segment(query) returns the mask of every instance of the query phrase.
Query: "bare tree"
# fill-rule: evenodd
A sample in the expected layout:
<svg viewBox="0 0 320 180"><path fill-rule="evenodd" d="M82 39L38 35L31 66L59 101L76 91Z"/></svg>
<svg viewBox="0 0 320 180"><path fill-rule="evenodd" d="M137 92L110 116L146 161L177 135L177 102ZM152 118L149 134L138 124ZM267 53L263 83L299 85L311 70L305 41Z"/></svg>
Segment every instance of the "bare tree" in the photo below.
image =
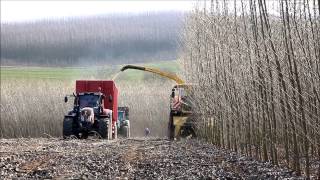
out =
<svg viewBox="0 0 320 180"><path fill-rule="evenodd" d="M320 87L319 68L319 2L315 0L296 0L292 1L284 0L272 1L260 0L238 1L230 1L212 0L209 14L200 8L196 10L187 19L184 34L184 46L181 63L184 68L184 75L190 82L197 85L194 89L193 97L199 117L198 126L199 134L214 144L267 161L271 160L275 165L286 164L299 173L304 173L308 178L315 177L319 159L319 119L319 91ZM220 138L216 140L217 132ZM270 7L276 7L276 11Z"/></svg>

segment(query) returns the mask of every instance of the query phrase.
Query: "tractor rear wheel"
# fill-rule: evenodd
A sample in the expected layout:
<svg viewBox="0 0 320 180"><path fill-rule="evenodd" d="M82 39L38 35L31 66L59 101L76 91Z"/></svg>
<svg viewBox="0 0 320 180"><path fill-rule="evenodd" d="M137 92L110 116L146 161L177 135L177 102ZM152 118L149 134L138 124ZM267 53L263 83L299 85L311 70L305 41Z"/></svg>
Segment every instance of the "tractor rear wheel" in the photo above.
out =
<svg viewBox="0 0 320 180"><path fill-rule="evenodd" d="M110 134L109 129L109 123L110 119L100 119L99 122L99 130L98 130L101 137L105 139L109 139L110 138L109 135Z"/></svg>
<svg viewBox="0 0 320 180"><path fill-rule="evenodd" d="M108 140L112 140L113 135L112 130L112 120L111 118L108 126Z"/></svg>
<svg viewBox="0 0 320 180"><path fill-rule="evenodd" d="M123 126L123 135L125 138L129 138L130 136L130 127L128 126Z"/></svg>
<svg viewBox="0 0 320 180"><path fill-rule="evenodd" d="M63 123L63 138L66 138L74 134L73 131L73 118L71 118L65 117Z"/></svg>
<svg viewBox="0 0 320 180"><path fill-rule="evenodd" d="M117 123L114 128L114 136L113 136L116 141L118 133L117 129L118 131L117 125Z"/></svg>
<svg viewBox="0 0 320 180"><path fill-rule="evenodd" d="M129 121L127 122L128 132L126 137L129 138L131 137L131 130L130 126L131 128L130 123Z"/></svg>

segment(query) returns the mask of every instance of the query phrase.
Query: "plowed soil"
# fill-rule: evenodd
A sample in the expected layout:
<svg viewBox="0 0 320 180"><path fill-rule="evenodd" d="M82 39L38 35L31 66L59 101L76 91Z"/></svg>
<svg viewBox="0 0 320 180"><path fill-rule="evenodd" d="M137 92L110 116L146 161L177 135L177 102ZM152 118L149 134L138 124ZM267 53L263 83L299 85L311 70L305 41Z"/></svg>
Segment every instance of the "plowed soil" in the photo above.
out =
<svg viewBox="0 0 320 180"><path fill-rule="evenodd" d="M235 153L217 148L215 146L194 140L170 141L163 139L149 138L121 139L110 141L97 139L79 140L72 139L66 140L51 138L42 138L38 139L0 139L0 179L10 179L14 178L23 179L45 179L49 178L60 179L303 179L302 177L298 177L290 170L272 166L270 163L263 163L247 157L240 156Z"/></svg>

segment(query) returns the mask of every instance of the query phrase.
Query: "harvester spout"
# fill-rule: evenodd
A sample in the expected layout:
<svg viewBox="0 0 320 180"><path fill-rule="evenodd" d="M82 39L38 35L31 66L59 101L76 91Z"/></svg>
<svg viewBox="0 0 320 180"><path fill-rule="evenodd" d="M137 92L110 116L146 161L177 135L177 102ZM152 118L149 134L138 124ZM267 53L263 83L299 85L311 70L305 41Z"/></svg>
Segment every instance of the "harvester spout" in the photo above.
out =
<svg viewBox="0 0 320 180"><path fill-rule="evenodd" d="M133 69L145 71L145 67L131 65L127 65L123 67L122 66L121 71L124 71L128 69Z"/></svg>
<svg viewBox="0 0 320 180"><path fill-rule="evenodd" d="M190 101L189 94L189 89L190 85L185 84L185 81L175 74L170 72L166 72L156 68L141 66L131 65L127 65L123 67L122 66L121 71L124 71L128 69L131 69L143 71L150 72L158 75L172 80L176 82L176 85L173 87L170 102L170 118L168 124L168 135L171 140L176 138L190 136L195 137L196 135L194 131L193 121L192 116L192 108L190 103L187 103Z"/></svg>
<svg viewBox="0 0 320 180"><path fill-rule="evenodd" d="M163 77L169 78L170 79L174 81L179 85L186 83L183 81L185 80L183 80L175 74L174 73L166 72L160 70L155 68L147 67L132 65L127 65L123 67L122 66L121 71L124 71L128 69L133 69L138 70L145 71L157 74Z"/></svg>

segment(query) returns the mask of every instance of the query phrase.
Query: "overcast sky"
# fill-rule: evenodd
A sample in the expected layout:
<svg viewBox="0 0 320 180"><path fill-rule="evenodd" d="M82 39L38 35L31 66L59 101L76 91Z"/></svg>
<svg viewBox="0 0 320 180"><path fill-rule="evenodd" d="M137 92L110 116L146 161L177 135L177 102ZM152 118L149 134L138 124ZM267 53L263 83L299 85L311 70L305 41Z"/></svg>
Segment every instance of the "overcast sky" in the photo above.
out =
<svg viewBox="0 0 320 180"><path fill-rule="evenodd" d="M25 0L19 1L1 0L1 22L17 22L30 21L42 19L48 19L65 17L76 16L83 16L98 15L112 13L137 13L146 12L169 11L190 11L196 2L191 0L183 1L182 0L178 1L163 0L157 1L152 0L138 1L104 1L100 0L96 1L89 0L85 1L78 1L74 0L70 1L61 1L63 0L55 1L39 1L41 0L31 1Z"/></svg>

